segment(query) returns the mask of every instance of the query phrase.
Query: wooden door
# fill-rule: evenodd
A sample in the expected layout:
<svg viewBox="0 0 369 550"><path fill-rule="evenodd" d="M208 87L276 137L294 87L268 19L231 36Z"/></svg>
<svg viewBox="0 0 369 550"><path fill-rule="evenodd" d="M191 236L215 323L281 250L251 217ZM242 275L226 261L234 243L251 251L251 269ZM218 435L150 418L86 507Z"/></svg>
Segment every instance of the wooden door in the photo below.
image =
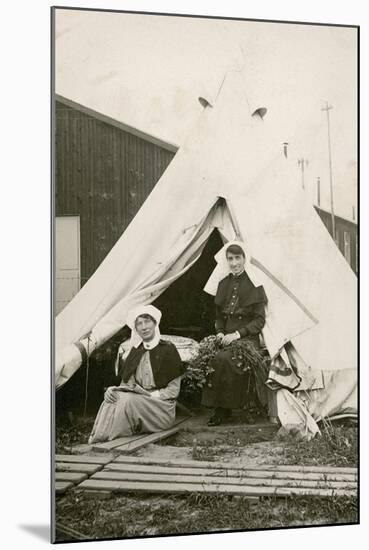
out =
<svg viewBox="0 0 369 550"><path fill-rule="evenodd" d="M80 288L80 223L79 216L64 216L62 217L56 217L55 232L55 287L54 291L55 301L55 312L56 316L70 301Z"/></svg>

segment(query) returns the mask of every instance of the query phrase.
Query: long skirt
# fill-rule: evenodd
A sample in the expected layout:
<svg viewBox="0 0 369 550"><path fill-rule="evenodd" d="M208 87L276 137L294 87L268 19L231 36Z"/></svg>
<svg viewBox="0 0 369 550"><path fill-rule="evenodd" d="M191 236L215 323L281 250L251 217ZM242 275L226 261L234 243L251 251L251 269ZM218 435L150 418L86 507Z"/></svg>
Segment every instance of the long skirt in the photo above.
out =
<svg viewBox="0 0 369 550"><path fill-rule="evenodd" d="M167 429L171 427L175 419L176 404L175 400L162 400L133 393L124 393L116 392L117 400L113 403L107 403L104 401L100 407L89 440L89 444L100 442L109 441L119 437L132 435L139 433L152 433Z"/></svg>
<svg viewBox="0 0 369 550"><path fill-rule="evenodd" d="M266 372L250 370L244 372L234 364L232 357L232 353L229 349L225 349L218 352L212 361L211 365L214 370L210 375L206 385L203 389L202 398L202 405L209 407L219 407L229 409L250 409L254 408L261 409L266 406L267 400L266 388L263 387L266 379Z"/></svg>

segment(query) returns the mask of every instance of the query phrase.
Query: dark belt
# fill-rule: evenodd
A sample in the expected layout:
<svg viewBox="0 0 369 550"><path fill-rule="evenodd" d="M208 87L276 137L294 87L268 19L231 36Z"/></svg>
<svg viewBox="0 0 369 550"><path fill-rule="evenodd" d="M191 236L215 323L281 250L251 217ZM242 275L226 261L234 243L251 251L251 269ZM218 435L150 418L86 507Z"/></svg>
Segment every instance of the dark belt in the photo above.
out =
<svg viewBox="0 0 369 550"><path fill-rule="evenodd" d="M229 314L224 316L226 317L224 318L229 319L237 319L241 320L247 317L242 315L236 314Z"/></svg>

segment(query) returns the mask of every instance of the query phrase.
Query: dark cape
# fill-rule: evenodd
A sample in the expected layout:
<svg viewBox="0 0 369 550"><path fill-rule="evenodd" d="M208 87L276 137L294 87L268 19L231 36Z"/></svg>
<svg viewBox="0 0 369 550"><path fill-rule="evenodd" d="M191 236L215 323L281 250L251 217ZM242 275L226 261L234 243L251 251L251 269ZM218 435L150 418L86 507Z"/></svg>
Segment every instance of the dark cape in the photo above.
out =
<svg viewBox="0 0 369 550"><path fill-rule="evenodd" d="M170 342L164 340L160 340L158 345L154 349L149 350L151 366L156 388L159 389L166 387L170 381L178 377L184 373L185 369L175 345ZM118 372L123 382L127 383L131 375L135 373L138 366L143 355L147 351L142 343L136 348L133 347L125 360L120 359Z"/></svg>
<svg viewBox="0 0 369 550"><path fill-rule="evenodd" d="M267 298L263 286L256 287L244 271L239 277L235 277L231 274L220 281L215 299L216 311L216 317L215 328L217 333L221 332L225 334L237 331L240 333L241 338L248 336L256 342L261 331L265 323L265 306L267 302Z"/></svg>
<svg viewBox="0 0 369 550"><path fill-rule="evenodd" d="M239 280L239 302L235 314L243 314L247 313L247 308L251 305L262 302L266 304L267 300L263 286L255 286L245 271L238 277L234 277L231 273L219 282L217 292L215 298L215 302L216 306L223 308L230 297L229 296L233 280Z"/></svg>

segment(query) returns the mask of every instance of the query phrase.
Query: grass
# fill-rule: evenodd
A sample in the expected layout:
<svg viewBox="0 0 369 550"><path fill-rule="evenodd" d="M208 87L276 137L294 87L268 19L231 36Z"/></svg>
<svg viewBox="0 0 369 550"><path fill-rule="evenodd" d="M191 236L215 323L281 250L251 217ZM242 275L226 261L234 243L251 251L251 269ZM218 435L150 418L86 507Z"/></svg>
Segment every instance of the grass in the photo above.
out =
<svg viewBox="0 0 369 550"><path fill-rule="evenodd" d="M357 435L357 428L354 426L334 426L327 424L322 429L322 433L310 441L298 440L290 435L283 439L282 454L276 458L278 464L328 465L345 467L356 467L358 458Z"/></svg>
<svg viewBox="0 0 369 550"><path fill-rule="evenodd" d="M333 497L328 499L319 497L299 497L267 498L257 501L234 497L194 494L183 496L168 496L164 498L156 496L138 496L132 495L114 496L107 500L101 500L85 496L76 492L72 492L57 501L57 517L59 522L75 530L88 539L137 537L141 536L213 532L235 530L250 530L299 526L357 523L357 506L356 499L352 497ZM71 540L59 533L57 540Z"/></svg>
<svg viewBox="0 0 369 550"><path fill-rule="evenodd" d="M258 443L269 443L268 448L260 449L260 454L272 464L299 465L324 465L353 467L357 465L358 452L357 443L357 426L333 425L326 423L321 429L321 434L310 441L301 440L290 434L280 436L276 431L276 426L268 426L257 429L251 429L246 426L235 428L230 427L222 433L208 431L194 434L190 429L184 430L160 443L162 445L168 445L182 447L192 447L192 459L210 461L242 455L243 451Z"/></svg>
<svg viewBox="0 0 369 550"><path fill-rule="evenodd" d="M67 454L71 451L71 447L75 445L87 443L90 434L93 426L93 419L89 419L84 422L81 422L75 425L61 425L56 427L55 438L55 450L56 454L60 454L67 453Z"/></svg>
<svg viewBox="0 0 369 550"><path fill-rule="evenodd" d="M196 432L189 427L182 430L178 433L162 441L162 445L171 445L181 447L193 445L193 440L196 439L199 445L206 445L208 444L234 446L240 447L266 441L271 441L277 430L274 425L268 426L264 426L261 428L244 426L235 428L231 425L223 427L222 431L216 431L206 427L203 432Z"/></svg>

